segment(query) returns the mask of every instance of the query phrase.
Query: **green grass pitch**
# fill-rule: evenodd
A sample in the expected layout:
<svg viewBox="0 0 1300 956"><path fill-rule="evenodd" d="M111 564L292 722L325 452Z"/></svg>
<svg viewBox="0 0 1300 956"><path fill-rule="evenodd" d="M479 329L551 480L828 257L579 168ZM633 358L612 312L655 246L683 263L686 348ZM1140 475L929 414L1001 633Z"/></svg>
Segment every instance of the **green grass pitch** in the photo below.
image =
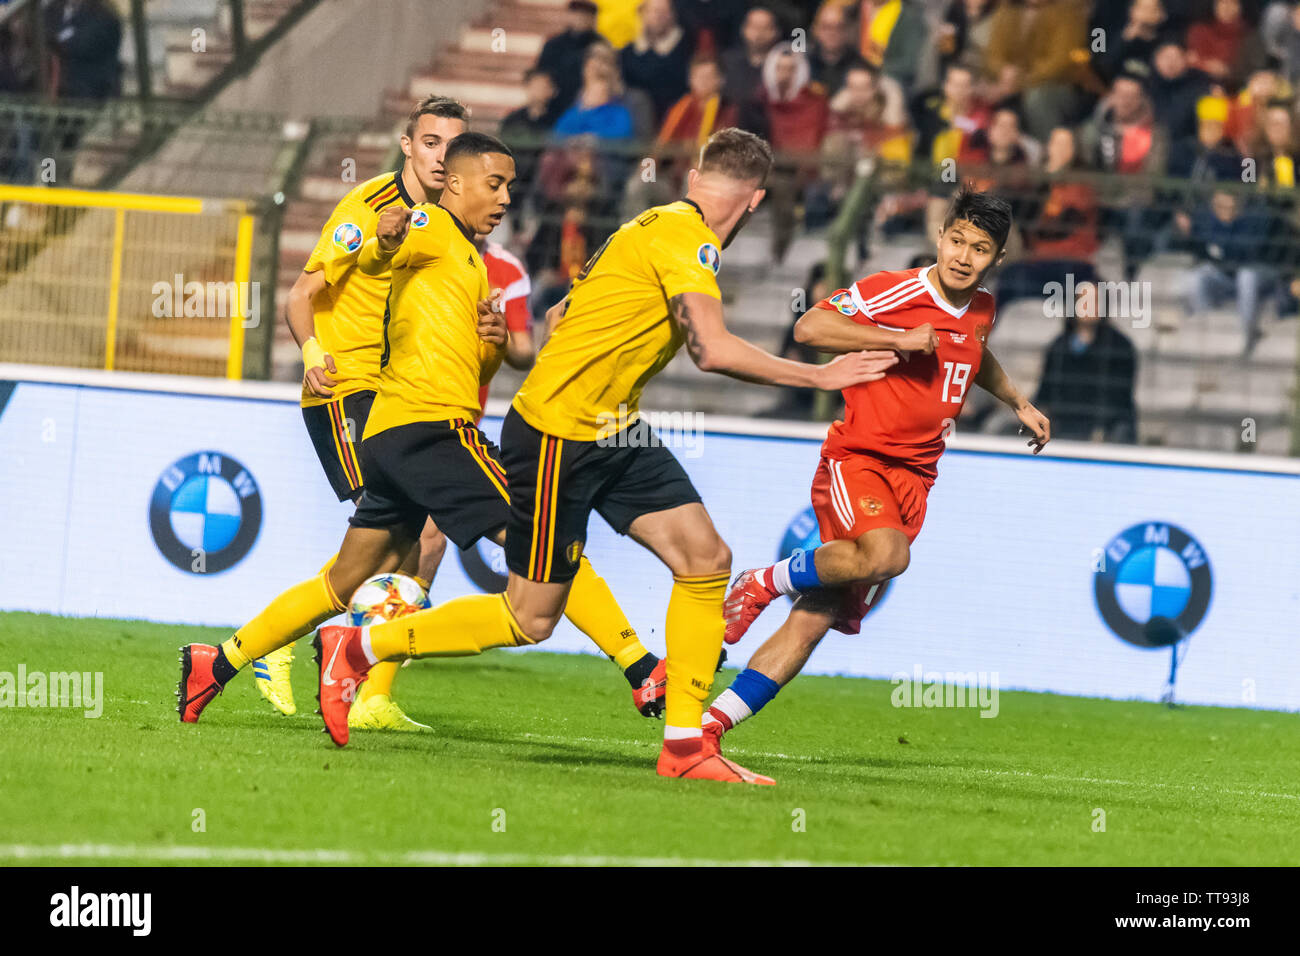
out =
<svg viewBox="0 0 1300 956"><path fill-rule="evenodd" d="M1285 865L1300 861L1300 715L1002 692L998 717L983 720L974 709L900 709L891 707L889 682L817 677L796 680L762 715L727 737L730 755L778 780L775 789L667 780L652 773L662 725L635 715L626 683L611 664L594 656L525 652L416 663L401 673L395 690L409 714L436 727L433 735L354 733L350 747L338 751L320 731L310 646L300 642L294 679L300 714L290 719L274 713L243 674L194 726L179 723L173 702L179 644L225 637L213 629L0 613L0 671L102 671L104 715L87 720L79 709L0 709L0 864L504 863L783 862L900 864ZM1094 830L1098 809L1105 814L1105 832Z"/></svg>

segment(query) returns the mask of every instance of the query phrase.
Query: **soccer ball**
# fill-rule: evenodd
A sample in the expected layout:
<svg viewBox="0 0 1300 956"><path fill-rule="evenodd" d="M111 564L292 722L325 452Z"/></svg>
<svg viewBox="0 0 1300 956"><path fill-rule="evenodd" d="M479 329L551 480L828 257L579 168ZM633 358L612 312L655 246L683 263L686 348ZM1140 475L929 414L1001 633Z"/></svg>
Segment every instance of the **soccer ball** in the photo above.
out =
<svg viewBox="0 0 1300 956"><path fill-rule="evenodd" d="M402 574L392 573L373 576L363 583L352 596L348 611L349 623L353 626L361 626L389 621L430 607L427 591L415 579Z"/></svg>

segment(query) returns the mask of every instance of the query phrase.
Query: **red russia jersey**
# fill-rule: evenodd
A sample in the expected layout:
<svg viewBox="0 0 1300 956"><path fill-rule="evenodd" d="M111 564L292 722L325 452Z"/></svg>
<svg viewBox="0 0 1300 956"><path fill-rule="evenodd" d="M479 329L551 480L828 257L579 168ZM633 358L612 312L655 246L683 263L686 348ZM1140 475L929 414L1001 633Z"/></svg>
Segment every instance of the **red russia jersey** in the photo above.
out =
<svg viewBox="0 0 1300 956"><path fill-rule="evenodd" d="M936 464L945 447L945 437L957 417L979 371L987 338L994 321L994 296L981 286L964 309L957 309L943 300L927 278L932 266L917 269L876 273L818 303L818 307L836 310L859 323L892 330L908 330L930 322L939 341L934 354L908 353L881 379L844 389L845 419L832 424L823 447L824 457L841 460L858 453L874 456L911 468L932 482L937 474Z"/></svg>
<svg viewBox="0 0 1300 956"><path fill-rule="evenodd" d="M521 261L499 244L487 242L481 253L487 273L490 288L503 290L502 303L508 329L512 332L527 331L532 321L527 300L531 291L530 279ZM481 409L487 400L488 386L484 385L480 389L479 400Z"/></svg>

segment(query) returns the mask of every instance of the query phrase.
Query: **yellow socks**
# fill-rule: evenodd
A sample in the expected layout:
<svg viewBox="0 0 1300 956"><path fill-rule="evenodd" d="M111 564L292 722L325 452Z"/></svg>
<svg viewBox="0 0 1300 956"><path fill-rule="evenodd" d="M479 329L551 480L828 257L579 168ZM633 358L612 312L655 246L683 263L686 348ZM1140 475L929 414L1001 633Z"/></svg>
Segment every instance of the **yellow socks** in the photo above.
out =
<svg viewBox="0 0 1300 956"><path fill-rule="evenodd" d="M581 559L570 590L564 615L623 670L645 657L647 652L605 581L594 570L584 554Z"/></svg>
<svg viewBox="0 0 1300 956"><path fill-rule="evenodd" d="M667 740L699 738L704 703L711 689L724 635L723 603L730 574L694 577L675 577L667 612L666 627L667 654L666 659L667 683L665 701L665 736Z"/></svg>
<svg viewBox="0 0 1300 956"><path fill-rule="evenodd" d="M225 657L236 670L311 631L325 621L344 610L344 606L330 586L326 571L322 572L315 577L293 586L276 598L259 614L236 632L234 636L220 645Z"/></svg>
<svg viewBox="0 0 1300 956"><path fill-rule="evenodd" d="M372 626L363 631L363 644L369 657L377 661L396 660L407 657L475 655L493 647L526 645L533 643L519 626L504 594L461 597L431 609Z"/></svg>

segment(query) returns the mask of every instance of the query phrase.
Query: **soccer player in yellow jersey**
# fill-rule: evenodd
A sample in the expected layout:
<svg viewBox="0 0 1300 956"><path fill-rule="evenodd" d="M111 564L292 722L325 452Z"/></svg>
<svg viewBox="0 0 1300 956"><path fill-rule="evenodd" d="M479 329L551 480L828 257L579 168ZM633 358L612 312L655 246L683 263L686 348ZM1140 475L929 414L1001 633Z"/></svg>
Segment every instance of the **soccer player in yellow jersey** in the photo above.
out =
<svg viewBox="0 0 1300 956"><path fill-rule="evenodd" d="M390 208L409 209L419 202L436 202L445 182L443 159L448 142L467 129L468 110L456 100L430 95L412 108L401 141L405 161L397 172L386 172L356 186L336 205L288 298L286 321L303 353L304 373L301 403L304 422L328 479L339 500L359 501L364 480L357 452L378 381L383 316L389 288L389 274L365 275L355 265L363 239L373 235L380 212ZM373 669L349 717L354 727L414 731L430 729L406 716L390 696L398 665ZM289 679L294 647L292 643L254 662L255 685L266 699L287 716L297 712ZM445 550L445 538L431 520L422 533L421 546L408 556L401 569L429 587Z"/></svg>
<svg viewBox="0 0 1300 956"><path fill-rule="evenodd" d="M370 275L393 272L376 392L363 435L360 459L366 485L336 559L316 577L291 588L220 647L196 644L182 648L182 674L178 691L181 719L190 723L246 663L313 629L343 609L342 595L349 594L368 577L398 568L430 516L458 547L470 547L482 536L504 543L509 507L505 472L492 445L473 423L480 411L479 389L501 365L508 331L490 290L485 266L473 242L475 233L490 234L506 212L515 161L504 144L485 134L463 133L448 146L445 158L446 185L437 205L384 211L358 256L358 268ZM661 706L666 682L664 663L645 650L606 585L584 560L574 575L567 616L620 666L632 687L634 704L650 716ZM348 712L364 673L342 685L326 680L326 697L339 720L328 728L339 746L348 741Z"/></svg>
<svg viewBox="0 0 1300 956"><path fill-rule="evenodd" d="M722 249L760 202L773 155L766 142L750 133L728 128L711 136L689 178L686 200L650 209L615 232L579 273L566 299L567 306L514 401L502 430L502 454L512 499L505 543L510 579L505 595L466 596L392 622L359 628L329 627L320 629L322 715L331 731L343 720L338 688L376 663L408 657L473 654L492 647L532 644L548 638L567 602L571 611L585 560L582 555L590 512L595 510L615 529L651 550L670 568L674 581L667 611L667 675L665 743L656 767L662 775L750 783L773 782L702 748L701 719L724 634L723 599L729 581L731 556L681 465L638 418L638 401L646 382L669 362L683 344L699 368L753 382L834 390L880 378L897 359L893 352L856 352L817 366L779 359L726 331L716 277Z"/></svg>

